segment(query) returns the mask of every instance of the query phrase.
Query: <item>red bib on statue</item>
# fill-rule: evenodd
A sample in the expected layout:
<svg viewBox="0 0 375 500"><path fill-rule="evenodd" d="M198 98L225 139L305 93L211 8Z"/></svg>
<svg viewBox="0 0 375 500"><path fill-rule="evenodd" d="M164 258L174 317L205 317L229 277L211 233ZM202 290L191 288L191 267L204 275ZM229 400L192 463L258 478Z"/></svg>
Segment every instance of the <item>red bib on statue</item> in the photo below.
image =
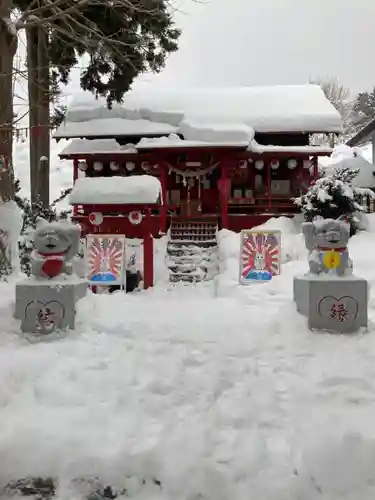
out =
<svg viewBox="0 0 375 500"><path fill-rule="evenodd" d="M43 263L42 270L47 276L51 278L56 276L60 274L62 270L63 266L63 258L60 256L56 255L52 255L45 257L45 262Z"/></svg>

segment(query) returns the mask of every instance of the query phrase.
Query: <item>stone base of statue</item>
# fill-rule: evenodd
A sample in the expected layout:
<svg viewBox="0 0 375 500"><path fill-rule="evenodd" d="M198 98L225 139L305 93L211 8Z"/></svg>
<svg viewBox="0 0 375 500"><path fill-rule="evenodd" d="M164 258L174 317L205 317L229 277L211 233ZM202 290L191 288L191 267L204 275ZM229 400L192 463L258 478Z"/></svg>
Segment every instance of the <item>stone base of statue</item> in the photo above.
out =
<svg viewBox="0 0 375 500"><path fill-rule="evenodd" d="M87 287L87 283L75 276L61 276L48 280L44 279L30 278L18 283L16 286L15 318L21 320L21 332L44 335L49 334L57 330L74 329L75 324L76 306L77 301L86 295Z"/></svg>
<svg viewBox="0 0 375 500"><path fill-rule="evenodd" d="M333 275L324 275L306 274L306 275L294 278L294 300L296 303L298 312L307 317L309 328L316 329L325 330L342 333L351 333L357 331L362 327L367 327L368 319L368 284L366 280L352 275L341 277Z"/></svg>

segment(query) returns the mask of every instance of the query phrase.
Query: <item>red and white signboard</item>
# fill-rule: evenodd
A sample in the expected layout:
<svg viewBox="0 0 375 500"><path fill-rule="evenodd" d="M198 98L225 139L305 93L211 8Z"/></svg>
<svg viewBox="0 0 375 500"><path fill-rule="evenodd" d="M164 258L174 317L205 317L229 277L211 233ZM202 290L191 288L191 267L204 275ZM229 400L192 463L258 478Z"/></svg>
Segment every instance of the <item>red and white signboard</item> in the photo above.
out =
<svg viewBox="0 0 375 500"><path fill-rule="evenodd" d="M240 284L247 284L257 282L263 282L270 281L273 276L280 274L281 235L281 231L243 230L241 234L240 263Z"/></svg>
<svg viewBox="0 0 375 500"><path fill-rule="evenodd" d="M87 235L86 242L85 262L86 264L86 275L87 279L91 285L125 285L126 274L125 271L125 237L117 235L92 235Z"/></svg>

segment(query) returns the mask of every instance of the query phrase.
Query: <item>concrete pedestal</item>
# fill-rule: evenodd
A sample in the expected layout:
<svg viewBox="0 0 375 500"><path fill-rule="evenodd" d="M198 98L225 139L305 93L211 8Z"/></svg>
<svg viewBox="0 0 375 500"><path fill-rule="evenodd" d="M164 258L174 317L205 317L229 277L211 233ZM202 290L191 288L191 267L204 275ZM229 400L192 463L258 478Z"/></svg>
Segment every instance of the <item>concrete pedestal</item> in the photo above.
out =
<svg viewBox="0 0 375 500"><path fill-rule="evenodd" d="M73 329L75 325L76 302L86 295L87 287L86 282L74 277L63 279L61 277L51 280L40 280L31 278L17 284L16 287L16 294L15 317L21 320L21 329L24 333L47 334L59 329Z"/></svg>
<svg viewBox="0 0 375 500"><path fill-rule="evenodd" d="M306 274L306 275L294 278L294 300L296 304L298 312L307 317L309 328L333 331L343 333L349 333L357 331L360 327L367 327L368 319L368 284L365 279L352 276L343 277L322 275Z"/></svg>

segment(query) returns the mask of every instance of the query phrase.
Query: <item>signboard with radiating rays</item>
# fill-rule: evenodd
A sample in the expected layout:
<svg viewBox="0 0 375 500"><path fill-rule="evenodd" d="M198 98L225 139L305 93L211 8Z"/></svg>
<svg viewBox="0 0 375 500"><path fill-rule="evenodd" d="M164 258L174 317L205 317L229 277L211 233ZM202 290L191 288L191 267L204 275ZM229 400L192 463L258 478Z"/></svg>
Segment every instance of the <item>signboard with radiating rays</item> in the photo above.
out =
<svg viewBox="0 0 375 500"><path fill-rule="evenodd" d="M86 276L91 285L120 285L124 284L125 241L125 237L117 235L99 235L88 235L86 241L86 251L85 255L86 267Z"/></svg>
<svg viewBox="0 0 375 500"><path fill-rule="evenodd" d="M256 282L263 282L270 281L273 276L280 274L281 231L242 230L241 235L240 262L240 284L246 284Z"/></svg>

